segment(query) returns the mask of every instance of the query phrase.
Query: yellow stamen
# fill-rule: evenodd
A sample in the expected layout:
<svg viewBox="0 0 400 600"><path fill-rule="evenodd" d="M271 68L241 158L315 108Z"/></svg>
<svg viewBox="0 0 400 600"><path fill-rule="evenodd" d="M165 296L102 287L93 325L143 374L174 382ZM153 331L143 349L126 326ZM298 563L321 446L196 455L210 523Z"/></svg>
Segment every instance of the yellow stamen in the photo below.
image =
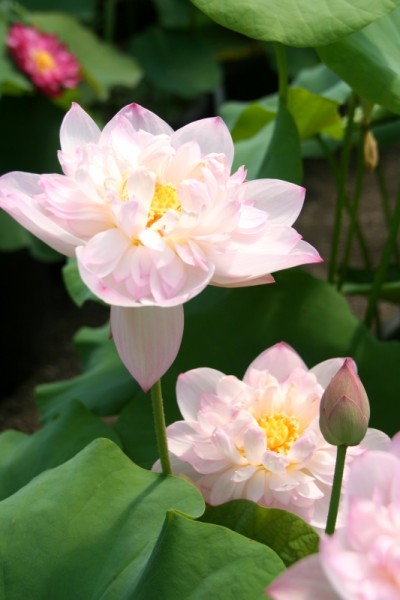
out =
<svg viewBox="0 0 400 600"><path fill-rule="evenodd" d="M147 227L149 227L157 221L169 210L173 210L180 213L182 209L175 187L171 185L156 183L155 188L148 215Z"/></svg>
<svg viewBox="0 0 400 600"><path fill-rule="evenodd" d="M281 454L287 454L293 443L300 437L299 422L297 418L292 416L288 416L285 412L279 412L262 418L258 420L259 425L264 429L267 437L267 448Z"/></svg>
<svg viewBox="0 0 400 600"><path fill-rule="evenodd" d="M45 73L47 71L54 69L56 64L54 59L52 55L48 52L44 50L34 50L33 56L37 70L41 73Z"/></svg>

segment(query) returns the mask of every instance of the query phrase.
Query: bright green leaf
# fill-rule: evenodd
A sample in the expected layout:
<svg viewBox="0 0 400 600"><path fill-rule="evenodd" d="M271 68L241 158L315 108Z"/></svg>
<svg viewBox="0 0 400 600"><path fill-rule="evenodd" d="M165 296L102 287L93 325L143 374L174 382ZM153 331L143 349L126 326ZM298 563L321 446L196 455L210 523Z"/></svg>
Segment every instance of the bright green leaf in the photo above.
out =
<svg viewBox="0 0 400 600"><path fill-rule="evenodd" d="M238 117L232 130L232 137L235 142L252 137L258 133L260 129L275 119L276 115L276 111L274 112L266 109L258 103L250 103Z"/></svg>
<svg viewBox="0 0 400 600"><path fill-rule="evenodd" d="M351 86L360 96L373 102L384 106L395 113L400 113L400 67L399 56L400 34L400 8L380 20L373 23L364 29L340 40L335 43L318 49L319 55L326 65Z"/></svg>
<svg viewBox="0 0 400 600"><path fill-rule="evenodd" d="M111 88L115 86L121 86L132 88L138 84L142 76L141 70L134 59L119 52L114 48L101 41L87 28L81 25L71 16L48 12L50 13L32 13L32 24L44 31L57 35L63 42L67 44L70 51L74 53L82 66L87 80L102 100L107 99Z"/></svg>
<svg viewBox="0 0 400 600"><path fill-rule="evenodd" d="M321 96L332 100L342 105L347 99L351 92L351 88L334 73L323 64L320 64L313 67L304 69L299 72L292 82L292 86L296 88L303 88Z"/></svg>
<svg viewBox="0 0 400 600"><path fill-rule="evenodd" d="M218 506L207 506L205 514L201 517L201 521L221 525L266 545L275 551L288 567L307 555L318 552L319 537L315 530L307 523L292 513L278 509L268 509L248 500L235 500Z"/></svg>
<svg viewBox="0 0 400 600"><path fill-rule="evenodd" d="M253 38L268 41L278 41L291 46L318 46L333 42L362 28L387 14L400 4L399 0L376 0L367 3L363 0L321 0L317 3L306 0L282 0L278 3L273 0L247 0L245 4L240 0L191 0L197 7L218 23L228 28Z"/></svg>
<svg viewBox="0 0 400 600"><path fill-rule="evenodd" d="M284 105L281 104L278 111L277 117L274 123L274 130L265 156L258 173L258 177L276 178L296 183L300 183L302 179L302 170L301 147L298 130L292 116Z"/></svg>
<svg viewBox="0 0 400 600"><path fill-rule="evenodd" d="M262 600L264 587L283 569L283 564L273 551L238 534L218 526L193 521L188 517L199 517L204 509L204 503L196 488L181 479L155 474L137 467L109 440L97 440L67 463L42 475L0 504L0 558L7 567L7 576L2 579L2 591L7 600L42 600L47 597L56 600L148 600L153 597L174 600L222 598L229 600Z"/></svg>
<svg viewBox="0 0 400 600"><path fill-rule="evenodd" d="M142 66L148 79L155 87L175 94L184 98L193 98L202 93L213 91L221 79L221 73L220 68L211 51L205 43L204 39L194 32L166 31L155 27L151 27L133 40L132 49L134 54Z"/></svg>
<svg viewBox="0 0 400 600"><path fill-rule="evenodd" d="M313 136L319 133L324 133L335 139L341 139L343 132L343 128L341 119L338 111L339 105L337 102L313 93L305 89L299 88L289 88L287 108L294 119L301 139L305 139Z"/></svg>
<svg viewBox="0 0 400 600"><path fill-rule="evenodd" d="M6 498L28 483L37 475L46 470L57 466L65 462L74 456L95 439L100 437L107 438L119 443L118 434L76 401L66 405L62 413L50 421L41 429L32 435L25 435L18 432L8 431L0 434L0 499Z"/></svg>

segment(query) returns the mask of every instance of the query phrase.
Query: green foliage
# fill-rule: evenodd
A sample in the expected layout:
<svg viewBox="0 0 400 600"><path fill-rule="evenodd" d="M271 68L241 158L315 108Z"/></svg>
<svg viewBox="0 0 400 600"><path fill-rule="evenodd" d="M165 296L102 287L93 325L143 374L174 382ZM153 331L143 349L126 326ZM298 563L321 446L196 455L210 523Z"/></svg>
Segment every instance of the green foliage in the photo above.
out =
<svg viewBox="0 0 400 600"><path fill-rule="evenodd" d="M89 300L100 302L92 293L83 282L79 274L79 271L77 265L77 260L73 258L69 258L63 268L62 272L64 283L69 294L74 303L80 308L87 300Z"/></svg>
<svg viewBox="0 0 400 600"><path fill-rule="evenodd" d="M300 518L292 513L278 509L268 509L248 500L235 500L218 506L211 506L207 505L206 510L201 520L210 523L221 525L266 545L275 551L285 564L289 566L308 555L318 551L319 537L315 530Z"/></svg>
<svg viewBox="0 0 400 600"><path fill-rule="evenodd" d="M65 462L74 456L93 440L100 437L108 438L115 442L120 444L118 434L87 410L81 403L71 402L64 406L62 413L54 417L46 426L32 435L26 435L10 430L0 434L0 496L1 500L11 495L30 481L37 475L48 469L55 467Z"/></svg>
<svg viewBox="0 0 400 600"><path fill-rule="evenodd" d="M72 400L79 400L88 408L101 416L118 414L123 407L138 392L138 387L128 372L122 365L113 343L109 338L109 325L96 329L83 328L76 334L74 341L81 359L83 368L82 374L69 380L42 385L36 389L37 400L44 419L48 419L62 410L64 405Z"/></svg>
<svg viewBox="0 0 400 600"><path fill-rule="evenodd" d="M341 291L345 295L354 295L369 296L372 289L372 285L375 274L374 271L354 269L349 269L347 273L347 280L342 287ZM379 292L379 299L394 303L400 304L400 267L391 267L386 274L386 280L382 285Z"/></svg>
<svg viewBox="0 0 400 600"><path fill-rule="evenodd" d="M195 32L167 31L152 26L141 35L136 37L132 44L132 51L144 70L147 78L154 87L170 92L184 98L193 98L202 93L213 91L221 79L221 73L219 65L202 37Z"/></svg>
<svg viewBox="0 0 400 600"><path fill-rule="evenodd" d="M399 0L377 0L367 3L363 0L333 0L313 3L308 0L281 0L278 4L273 0L248 0L244 6L242 0L192 0L193 4L203 11L211 18L223 26L253 38L266 41L277 41L292 46L304 47L309 46L314 47L328 44L365 27L370 23L389 13L399 5Z"/></svg>
<svg viewBox="0 0 400 600"><path fill-rule="evenodd" d="M283 564L273 551L225 528L193 521L190 517L199 517L204 509L203 500L195 488L182 480L145 471L135 465L109 440L97 440L68 462L41 475L8 499L0 503L0 524L2 532L0 543L0 558L7 566L7 576L2 581L3 594L10 600L51 598L55 600L96 600L100 598L124 600L160 598L193 598L262 599L264 587L283 569Z"/></svg>

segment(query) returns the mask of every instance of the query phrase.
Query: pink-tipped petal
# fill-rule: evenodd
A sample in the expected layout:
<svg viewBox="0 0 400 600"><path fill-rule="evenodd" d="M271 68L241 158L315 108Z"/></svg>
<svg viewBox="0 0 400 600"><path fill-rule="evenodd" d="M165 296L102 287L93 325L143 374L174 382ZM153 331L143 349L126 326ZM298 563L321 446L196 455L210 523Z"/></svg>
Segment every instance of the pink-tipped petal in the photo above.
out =
<svg viewBox="0 0 400 600"><path fill-rule="evenodd" d="M72 106L65 116L62 123L60 131L60 140L62 152L73 153L78 148L88 143L96 143L100 136L100 129L89 115L76 103L72 103Z"/></svg>
<svg viewBox="0 0 400 600"><path fill-rule="evenodd" d="M310 370L316 377L321 386L325 389L328 385L333 377L343 365L345 358L332 358L324 361L316 365Z"/></svg>
<svg viewBox="0 0 400 600"><path fill-rule="evenodd" d="M172 145L176 148L188 142L195 140L199 145L203 155L216 153L225 155L228 168L230 168L233 161L234 149L232 138L228 129L223 120L219 117L213 117L193 122L183 127L175 132L172 137Z"/></svg>
<svg viewBox="0 0 400 600"><path fill-rule="evenodd" d="M123 363L144 391L148 391L164 374L172 364L179 350L182 338L184 325L184 318L183 307L181 305L171 308L148 307L132 308L111 307L111 330L116 347Z"/></svg>
<svg viewBox="0 0 400 600"><path fill-rule="evenodd" d="M294 349L284 342L280 342L260 354L250 365L247 370L243 379L246 383L249 376L250 370L255 369L261 371L266 370L272 374L280 382L285 381L294 369L299 368L308 370L304 362Z"/></svg>
<svg viewBox="0 0 400 600"><path fill-rule="evenodd" d="M323 571L320 563L319 556L310 556L300 561L281 574L266 590L267 595L274 600L341 600L341 596L336 593L331 586Z"/></svg>
<svg viewBox="0 0 400 600"><path fill-rule="evenodd" d="M135 103L133 103L121 109L108 123L103 130L102 137L107 138L112 130L120 123L121 117L126 118L136 131L142 130L154 135L162 135L160 134L170 135L173 133L173 129L164 121L154 113Z"/></svg>

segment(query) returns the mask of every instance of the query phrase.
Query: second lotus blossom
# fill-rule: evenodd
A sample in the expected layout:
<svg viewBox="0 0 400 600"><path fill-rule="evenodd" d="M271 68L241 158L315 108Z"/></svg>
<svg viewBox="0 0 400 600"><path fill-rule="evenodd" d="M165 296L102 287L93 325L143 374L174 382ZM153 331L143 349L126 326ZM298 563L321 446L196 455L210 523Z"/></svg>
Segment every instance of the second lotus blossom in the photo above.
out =
<svg viewBox="0 0 400 600"><path fill-rule="evenodd" d="M332 378L344 362L343 358L329 359L309 369L297 353L285 343L280 343L266 350L251 363L244 376L243 381L210 368L195 369L181 375L177 384L177 399L184 421L176 422L167 428L169 450L172 454L173 472L190 479L197 485L208 503L216 505L238 498L249 499L267 507L281 508L295 513L321 531L325 527L335 466L336 448L325 441L319 428L319 413L321 396ZM386 448L390 439L380 431L369 429L362 445L349 448L347 463L367 448Z"/></svg>
<svg viewBox="0 0 400 600"><path fill-rule="evenodd" d="M64 174L40 175L16 172L5 175L0 179L0 205L25 227L55 249L69 256L76 256L81 277L94 294L112 306L111 325L114 338L123 361L144 389L148 389L165 371L175 358L183 331L182 304L201 292L208 284L231 287L273 282L272 272L302 264L321 261L318 252L291 227L302 207L305 189L293 184L271 179L247 181L244 167L231 174L234 149L231 136L223 121L217 117L194 122L174 132L164 121L151 112L135 104L125 107L101 130L84 110L75 103L62 123L60 160ZM160 344L164 349L162 365L155 357Z"/></svg>

